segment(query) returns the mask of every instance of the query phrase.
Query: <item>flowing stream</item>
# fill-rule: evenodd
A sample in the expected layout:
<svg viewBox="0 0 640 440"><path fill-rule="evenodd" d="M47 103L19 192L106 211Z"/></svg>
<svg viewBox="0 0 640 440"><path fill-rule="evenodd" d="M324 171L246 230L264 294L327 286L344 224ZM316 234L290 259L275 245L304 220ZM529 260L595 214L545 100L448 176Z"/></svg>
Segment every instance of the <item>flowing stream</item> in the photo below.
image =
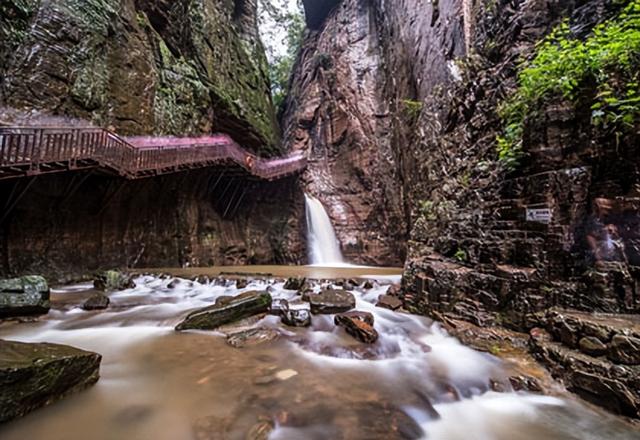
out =
<svg viewBox="0 0 640 440"><path fill-rule="evenodd" d="M334 229L329 216L321 202L312 196L305 194L305 204L309 253L309 258L312 265L322 265L326 266L341 265L345 263L340 249L340 244L336 237Z"/></svg>
<svg viewBox="0 0 640 440"><path fill-rule="evenodd" d="M292 308L305 306L296 292L283 289L283 280L269 278L253 280L245 289L237 289L234 281L201 282L182 280L174 287L168 285L172 279L143 275L136 280L137 288L110 294L111 308L100 312L85 312L79 306L90 293L88 285L72 286L53 291L52 312L36 321L25 323L6 322L0 326L0 338L12 340L58 342L102 353L101 379L95 386L0 427L2 440L98 440L263 439L292 440L337 439L540 440L638 439L638 432L616 418L570 399L511 392L497 393L489 390L490 380L508 383L502 363L492 356L466 348L427 319L376 307L375 303L393 277L375 277L374 288L354 287L358 310L372 312L380 338L374 345L361 344L334 325L331 315L314 315L311 328L286 328L276 316L260 316L243 324L274 329L281 335L275 340L241 348L229 347L222 332L174 332L173 327L190 310L209 305L222 295L235 295L248 290L269 290L274 298L289 299ZM332 283L326 280L313 283L316 292ZM361 268L360 276L367 279L367 269Z"/></svg>

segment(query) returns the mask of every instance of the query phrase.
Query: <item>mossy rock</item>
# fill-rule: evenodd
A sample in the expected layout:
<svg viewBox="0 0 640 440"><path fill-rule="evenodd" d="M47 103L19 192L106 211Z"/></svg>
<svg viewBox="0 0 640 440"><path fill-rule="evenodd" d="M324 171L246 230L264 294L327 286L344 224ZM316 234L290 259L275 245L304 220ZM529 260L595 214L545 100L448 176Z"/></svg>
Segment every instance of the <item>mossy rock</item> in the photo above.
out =
<svg viewBox="0 0 640 440"><path fill-rule="evenodd" d="M132 276L118 270L109 270L95 276L94 282L94 288L103 291L115 291L128 289L137 287Z"/></svg>
<svg viewBox="0 0 640 440"><path fill-rule="evenodd" d="M272 299L269 293L262 291L249 291L228 300L220 301L213 305L190 313L185 319L176 326L176 331L189 330L212 330L224 325L255 315L268 312L271 306Z"/></svg>
<svg viewBox="0 0 640 440"><path fill-rule="evenodd" d="M50 306L50 291L46 279L40 276L25 276L20 278L6 279L0 279L0 318L7 317L19 316L48 313Z"/></svg>
<svg viewBox="0 0 640 440"><path fill-rule="evenodd" d="M45 343L35 344L0 340L0 423L20 417L35 409L49 404L69 394L77 392L95 383L99 378L101 355L68 346Z"/></svg>

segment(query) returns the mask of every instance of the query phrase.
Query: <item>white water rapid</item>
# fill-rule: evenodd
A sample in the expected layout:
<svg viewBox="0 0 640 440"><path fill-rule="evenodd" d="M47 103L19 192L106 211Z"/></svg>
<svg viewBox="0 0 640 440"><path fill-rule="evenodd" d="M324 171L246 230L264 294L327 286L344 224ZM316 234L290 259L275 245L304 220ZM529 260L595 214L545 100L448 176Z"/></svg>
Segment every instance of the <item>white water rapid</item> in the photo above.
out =
<svg viewBox="0 0 640 440"><path fill-rule="evenodd" d="M172 328L191 310L211 305L222 296L235 296L252 290L269 291L274 300L287 300L291 309L309 307L297 291L284 289L284 280L257 278L240 288L234 280L189 280L143 276L136 278L136 288L110 293L111 305L104 311L84 311L79 305L94 292L89 284L53 290L51 313L29 322L6 322L0 325L0 338L28 342L49 342L67 344L102 353L101 379L94 386L12 422L0 425L1 440L45 439L50 440L84 440L143 439L166 440L259 438L274 440L620 440L637 439L637 430L608 415L571 399L509 391L501 393L491 392L491 383L510 384L503 363L495 357L466 348L427 319L374 306L380 295L386 294L390 282L398 283L399 279L370 279L363 268L362 276L370 280L369 286L337 286L330 280L307 280L315 293L327 288L346 289L355 297L355 310L372 313L379 338L375 344L362 344L335 325L333 315L313 315L310 328L286 327L276 315L261 315L211 331L176 332ZM249 328L270 329L278 333L278 338L235 348L227 344L225 336Z"/></svg>
<svg viewBox="0 0 640 440"><path fill-rule="evenodd" d="M339 243L336 237L334 229L330 219L322 203L317 199L305 193L307 230L310 261L312 265L319 265L328 266L343 265L344 261L341 252Z"/></svg>

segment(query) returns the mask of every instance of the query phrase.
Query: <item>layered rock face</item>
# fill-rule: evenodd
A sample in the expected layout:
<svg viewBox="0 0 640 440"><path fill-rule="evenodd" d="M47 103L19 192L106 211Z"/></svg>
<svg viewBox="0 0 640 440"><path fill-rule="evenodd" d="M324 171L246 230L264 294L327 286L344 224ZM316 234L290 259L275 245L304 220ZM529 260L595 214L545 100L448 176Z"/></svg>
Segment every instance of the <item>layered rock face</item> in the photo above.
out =
<svg viewBox="0 0 640 440"><path fill-rule="evenodd" d="M475 8L471 44L475 54L459 61L460 76L452 81L446 94L434 88L417 123L419 144L412 173L417 184L411 198L415 208L406 281L406 301L425 313L437 312L463 318L480 325L501 324L521 331L530 328L530 314L555 306L613 313L634 313L640 308L636 296L637 224L640 214L637 204L637 140L632 136L616 140L590 127L590 112L563 101L550 103L535 117L529 118L524 137L525 161L514 171L507 173L496 162L495 141L500 125L495 111L507 92L514 88L517 62L565 16L579 35L586 35L593 26L617 11L612 2L597 1L562 4L542 1L529 2L513 8L506 3L491 7Z"/></svg>
<svg viewBox="0 0 640 440"><path fill-rule="evenodd" d="M373 3L351 0L331 9L333 3L325 5L325 12L332 10L319 30L308 33L293 75L291 91L284 117L286 145L295 150L303 150L309 155L309 166L304 178L306 190L323 202L332 220L347 261L381 265L400 264L404 255L403 244L407 231L402 210L400 178L396 172L392 146L389 141L390 113L380 90L385 79L382 73L383 61ZM321 8L320 1L311 12Z"/></svg>
<svg viewBox="0 0 640 440"><path fill-rule="evenodd" d="M540 316L539 322L544 328L534 328L531 332L532 337L530 342L534 355L547 366L554 375L563 379L567 388L585 399L604 406L611 411L635 418L640 417L640 315L619 315L615 316L597 315L577 312L552 310Z"/></svg>
<svg viewBox="0 0 640 440"><path fill-rule="evenodd" d="M14 210L10 221L3 223L0 249L1 273L7 274L30 272L44 274L50 280L58 280L113 267L167 267L302 262L304 258L304 237L293 220L293 212L303 206L304 200L295 177L272 183L251 182L231 175L230 171L212 168L135 181L126 181L105 176L89 175L75 192L68 192L71 185L84 177L72 173L39 177ZM9 194L14 183L10 181L0 185L0 194Z"/></svg>
<svg viewBox="0 0 640 440"><path fill-rule="evenodd" d="M0 103L5 106L89 120L98 125L113 128L123 135L156 134L190 135L220 131L231 133L243 144L267 152L276 152L277 132L263 47L257 35L256 0L182 0L178 1L118 0L59 0L43 2L36 0L9 0L0 5Z"/></svg>
<svg viewBox="0 0 640 440"><path fill-rule="evenodd" d="M409 238L405 299L419 311L447 313L481 324L501 323L519 329L527 327L526 315L556 305L608 312L633 312L638 310L635 285L638 247L638 164L633 135L615 140L590 128L590 113L561 101L547 106L538 118L530 118L525 134L526 161L516 172L506 173L497 161L496 136L501 128L497 115L498 105L514 87L519 61L565 17L578 37L587 35L594 25L619 11L619 3L602 0L575 2L536 1L523 3L407 0L392 3L345 0L336 8L329 2L319 2L313 10L328 14L322 25L308 36L293 79L293 92L285 119L289 145L309 151L311 162L304 186L318 194L329 210L346 253L365 253L357 260L367 260L367 249L377 248L380 261L402 253L402 239Z"/></svg>
<svg viewBox="0 0 640 440"><path fill-rule="evenodd" d="M546 323L539 313L554 307L596 312L635 314L639 312L638 227L640 219L637 127L624 136L612 136L592 128L591 111L561 100L551 102L526 121L523 149L527 157L515 171L507 171L497 159L496 136L502 128L497 112L500 102L515 88L520 59L532 55L535 45L566 17L574 34L584 38L596 24L619 12L620 2L602 0L580 1L439 1L403 0L394 2L343 0L308 37L294 77L293 92L286 117L286 138L290 145L310 151L311 163L305 186L327 205L344 248L366 254L353 260L367 262L366 248L383 249L379 263L402 253L407 242L407 256L402 298L406 308L442 319L462 319L481 326L503 326L523 332ZM534 344L534 351L580 395L589 384L602 381L609 389L597 403L614 402L618 412L637 416L638 398L633 392L638 377L636 366L620 368L620 360L607 356L584 360L585 353L553 352ZM582 359L581 372L568 377L566 368L574 359ZM610 338L599 342L608 350L622 341ZM573 337L584 338L578 329Z"/></svg>

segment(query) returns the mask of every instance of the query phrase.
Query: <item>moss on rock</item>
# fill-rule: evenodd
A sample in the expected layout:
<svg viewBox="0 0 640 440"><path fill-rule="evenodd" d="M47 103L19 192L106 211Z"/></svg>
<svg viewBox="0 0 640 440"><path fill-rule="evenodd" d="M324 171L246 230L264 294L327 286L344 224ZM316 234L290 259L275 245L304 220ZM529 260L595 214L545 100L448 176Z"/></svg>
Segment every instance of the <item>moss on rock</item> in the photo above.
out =
<svg viewBox="0 0 640 440"><path fill-rule="evenodd" d="M49 404L67 395L81 390L95 383L99 378L100 354L85 351L72 347L55 344L43 343L33 344L0 340L0 423L22 416L35 409Z"/></svg>
<svg viewBox="0 0 640 440"><path fill-rule="evenodd" d="M0 86L4 105L31 110L35 109L60 115L87 119L97 124L114 127L122 135L162 134L193 135L220 131L228 133L245 146L267 153L277 153L278 130L271 101L266 59L260 39L251 36L255 20L239 22L235 16L236 0L198 0L121 2L117 0L54 0L44 5L37 1L12 0L0 7L0 57L3 80ZM255 14L251 6L246 13Z"/></svg>

